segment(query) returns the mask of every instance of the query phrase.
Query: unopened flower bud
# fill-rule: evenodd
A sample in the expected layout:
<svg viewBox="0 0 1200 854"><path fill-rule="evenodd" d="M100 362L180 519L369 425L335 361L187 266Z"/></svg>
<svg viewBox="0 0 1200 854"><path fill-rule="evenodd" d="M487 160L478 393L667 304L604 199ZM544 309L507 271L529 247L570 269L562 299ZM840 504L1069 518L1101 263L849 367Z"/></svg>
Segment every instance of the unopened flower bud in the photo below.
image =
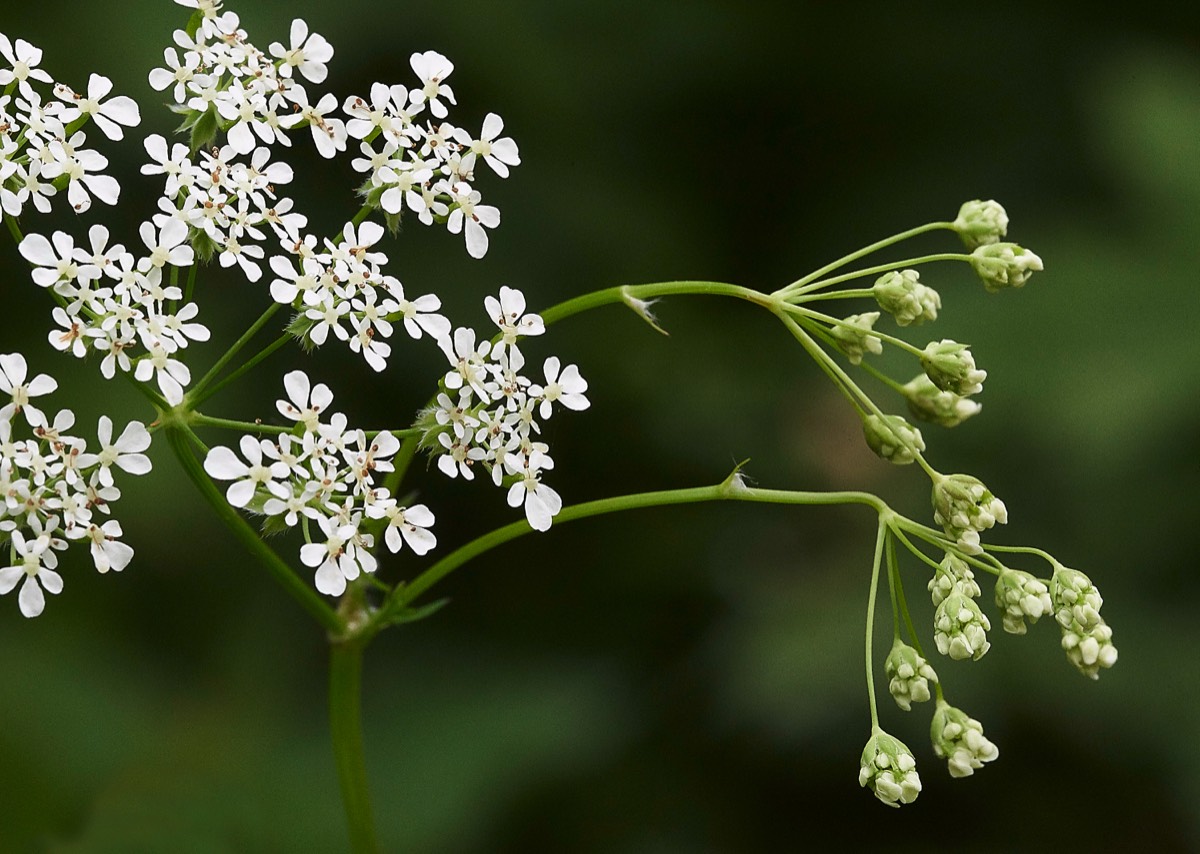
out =
<svg viewBox="0 0 1200 854"><path fill-rule="evenodd" d="M1034 271L1044 270L1042 259L1036 254L1013 243L994 243L977 247L971 254L970 263L982 280L986 290L993 293L1008 288L1018 288L1024 286Z"/></svg>
<svg viewBox="0 0 1200 854"><path fill-rule="evenodd" d="M979 403L949 391L942 391L923 372L902 387L910 412L918 419L938 424L945 427L953 427L979 412L983 406Z"/></svg>
<svg viewBox="0 0 1200 854"><path fill-rule="evenodd" d="M951 594L957 592L968 598L975 599L981 591L968 564L960 558L947 552L926 588L930 591L933 605L938 606Z"/></svg>
<svg viewBox="0 0 1200 854"><path fill-rule="evenodd" d="M860 763L859 784L870 789L882 803L894 807L915 801L921 790L921 785L914 756L904 743L877 728L863 749Z"/></svg>
<svg viewBox="0 0 1200 854"><path fill-rule="evenodd" d="M1035 622L1042 616L1051 612L1053 608L1047 585L1027 572L1016 570L1004 570L998 578L995 589L995 603L1002 611L1002 624L1006 632L1019 635L1027 633L1026 621Z"/></svg>
<svg viewBox="0 0 1200 854"><path fill-rule="evenodd" d="M926 320L934 321L941 306L940 297L936 290L919 283L919 271L911 270L892 271L879 278L872 288L873 295L882 309L893 315L898 325L906 326L912 323L920 324Z"/></svg>
<svg viewBox="0 0 1200 854"><path fill-rule="evenodd" d="M982 724L961 710L941 700L934 714L931 726L931 739L936 754L947 761L949 773L956 778L969 776L984 763L998 759L998 748L984 736Z"/></svg>
<svg viewBox="0 0 1200 854"><path fill-rule="evenodd" d="M998 523L1007 524L1007 512L1004 503L993 495L981 481L967 474L955 474L936 478L932 492L935 521L943 527L947 534L955 539L960 549L969 554L978 554L982 552L978 535Z"/></svg>
<svg viewBox="0 0 1200 854"><path fill-rule="evenodd" d="M984 201L974 200L963 204L953 224L954 229L961 237L968 250L973 250L982 245L995 244L1006 235L1009 219L1005 210L999 203L993 200Z"/></svg>
<svg viewBox="0 0 1200 854"><path fill-rule="evenodd" d="M939 389L963 396L982 392L982 384L987 375L986 371L978 369L968 346L949 339L944 339L939 342L930 342L925 348L921 357L921 364L931 382Z"/></svg>
<svg viewBox="0 0 1200 854"><path fill-rule="evenodd" d="M840 350L848 357L852 364L860 364L865 353L878 354L882 352L882 341L878 336L870 334L874 324L881 316L879 312L867 312L846 317L842 324L834 325L830 331Z"/></svg>
<svg viewBox="0 0 1200 854"><path fill-rule="evenodd" d="M1059 566L1055 571L1050 587L1055 617L1062 631L1062 645L1070 662L1084 675L1097 680L1100 668L1110 668L1117 661L1117 650L1112 641L1112 630L1099 614L1103 601L1098 590L1083 572Z"/></svg>
<svg viewBox="0 0 1200 854"><path fill-rule="evenodd" d="M919 430L897 415L887 415L882 418L876 415L869 415L864 419L863 426L865 439L872 450L881 458L897 465L912 464L919 452L924 451L926 446Z"/></svg>
<svg viewBox="0 0 1200 854"><path fill-rule="evenodd" d="M912 702L924 702L930 699L930 682L937 683L938 678L934 670L915 648L903 643L897 638L885 662L885 673L889 680L889 691L898 706L905 711L910 711Z"/></svg>
<svg viewBox="0 0 1200 854"><path fill-rule="evenodd" d="M934 640L939 652L955 660L980 659L991 647L985 633L991 628L990 623L975 601L956 590L945 598L935 611L934 620Z"/></svg>

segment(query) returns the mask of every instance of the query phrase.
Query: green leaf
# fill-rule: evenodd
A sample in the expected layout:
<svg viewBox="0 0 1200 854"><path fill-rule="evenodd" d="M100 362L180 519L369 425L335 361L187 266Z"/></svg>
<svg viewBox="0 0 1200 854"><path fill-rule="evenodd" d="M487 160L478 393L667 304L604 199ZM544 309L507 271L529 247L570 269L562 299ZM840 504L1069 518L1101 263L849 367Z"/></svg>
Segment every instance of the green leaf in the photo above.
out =
<svg viewBox="0 0 1200 854"><path fill-rule="evenodd" d="M194 40L197 33L202 25L204 18L203 12L198 10L190 18L185 28L185 31L190 39Z"/></svg>
<svg viewBox="0 0 1200 854"><path fill-rule="evenodd" d="M383 623L384 627L415 622L431 616L440 610L449 603L450 598L443 598L427 605L414 608L404 608L388 616Z"/></svg>
<svg viewBox="0 0 1200 854"><path fill-rule="evenodd" d="M197 256L202 262L206 263L210 262L218 247L209 235L204 231L200 229L192 229L190 236L190 242Z"/></svg>
<svg viewBox="0 0 1200 854"><path fill-rule="evenodd" d="M191 127L190 147L193 154L213 143L216 138L219 128L219 118L214 105L200 115Z"/></svg>

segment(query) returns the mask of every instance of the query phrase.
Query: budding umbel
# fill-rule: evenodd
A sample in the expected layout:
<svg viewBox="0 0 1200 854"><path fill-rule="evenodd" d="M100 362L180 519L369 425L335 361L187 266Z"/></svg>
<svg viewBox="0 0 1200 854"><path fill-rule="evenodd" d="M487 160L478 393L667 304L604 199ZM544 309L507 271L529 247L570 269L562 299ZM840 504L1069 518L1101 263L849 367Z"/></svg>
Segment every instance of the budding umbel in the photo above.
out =
<svg viewBox="0 0 1200 854"><path fill-rule="evenodd" d="M1024 286L1034 271L1042 271L1044 267L1042 260L1038 255L1013 243L994 243L977 247L971 254L970 263L982 280L986 290L993 293L1008 288L1019 288Z"/></svg>
<svg viewBox="0 0 1200 854"><path fill-rule="evenodd" d="M940 477L934 481L932 496L935 521L943 527L947 534L955 539L960 549L969 554L979 554L982 550L978 534L998 524L1007 524L1007 512L1004 503L992 494L983 483L973 476L962 474L954 474Z"/></svg>
<svg viewBox="0 0 1200 854"><path fill-rule="evenodd" d="M912 323L920 324L926 320L934 321L941 306L940 296L935 290L920 283L918 270L891 271L878 279L872 289L873 296L883 310L893 315L898 325L906 326Z"/></svg>
<svg viewBox="0 0 1200 854"><path fill-rule="evenodd" d="M921 364L931 382L938 388L962 396L970 395L982 391L982 384L987 375L986 371L978 369L968 346L949 339L944 339L938 342L930 342L925 348L921 357Z"/></svg>
<svg viewBox="0 0 1200 854"><path fill-rule="evenodd" d="M953 224L954 230L959 234L968 250L973 250L980 246L998 243L1006 235L1009 219L1005 209L997 202L993 200L984 201L973 200L963 204Z"/></svg>
<svg viewBox="0 0 1200 854"><path fill-rule="evenodd" d="M846 317L841 324L835 325L830 331L839 348L848 358L852 364L860 364L864 355L868 353L879 355L882 351L882 340L877 336L870 333L874 325L881 316L880 312L867 312Z"/></svg>
<svg viewBox="0 0 1200 854"><path fill-rule="evenodd" d="M1025 619L1035 622L1042 616L1051 612L1053 608L1048 586L1027 572L1009 569L1002 572L997 580L995 590L995 603L1003 612L1002 621L1005 631L1012 634L1025 634L1027 630Z"/></svg>
<svg viewBox="0 0 1200 854"><path fill-rule="evenodd" d="M916 649L902 642L897 638L885 662L885 673L889 680L889 691L899 708L905 711L911 711L911 703L928 701L931 697L929 683L938 683L938 677L925 658L918 653Z"/></svg>
<svg viewBox="0 0 1200 854"><path fill-rule="evenodd" d="M952 392L939 389L923 372L902 387L909 410L915 418L947 427L954 427L981 411L982 404Z"/></svg>
<svg viewBox="0 0 1200 854"><path fill-rule="evenodd" d="M1062 631L1062 645L1070 661L1082 674L1097 680L1100 668L1111 668L1117 659L1117 650L1112 641L1112 631L1100 614L1103 601L1098 590L1087 576L1080 571L1059 566L1056 570L1050 585L1056 620Z"/></svg>
<svg viewBox="0 0 1200 854"><path fill-rule="evenodd" d="M998 759L998 748L984 736L982 723L968 716L965 712L942 701L935 712L931 726L931 738L936 754L947 761L948 769L951 776L958 778L969 776L984 763Z"/></svg>
<svg viewBox="0 0 1200 854"><path fill-rule="evenodd" d="M888 415L881 417L877 415L869 415L864 420L863 425L864 435L868 445L879 457L897 465L905 465L914 462L918 453L924 451L926 446L920 431L899 415Z"/></svg>
<svg viewBox="0 0 1200 854"><path fill-rule="evenodd" d="M882 803L894 807L915 801L922 788L913 754L904 743L877 728L863 749L860 763L859 784L870 789Z"/></svg>

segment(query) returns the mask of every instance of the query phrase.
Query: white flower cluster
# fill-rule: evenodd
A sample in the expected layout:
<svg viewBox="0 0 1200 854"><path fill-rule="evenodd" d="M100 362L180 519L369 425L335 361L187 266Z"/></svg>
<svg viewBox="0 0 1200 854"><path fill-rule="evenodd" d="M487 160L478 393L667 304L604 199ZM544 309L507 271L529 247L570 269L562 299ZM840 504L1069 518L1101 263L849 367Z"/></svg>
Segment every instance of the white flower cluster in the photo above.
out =
<svg viewBox="0 0 1200 854"><path fill-rule="evenodd" d="M499 298L488 296L484 307L500 331L500 341L479 340L474 329L460 328L440 343L452 367L441 382L445 390L437 396L436 406L422 418L427 430L424 444L441 452L437 465L447 476L474 479L473 468L479 464L489 471L496 486L508 486L507 502L514 508L523 505L529 524L538 531L547 530L563 504L558 493L541 481L542 472L554 468L548 445L534 438L540 433L540 422L551 418L555 403L577 412L588 408L587 383L574 364L563 368L558 357L548 357L543 364L545 383L539 384L521 374L526 359L516 345L519 337L543 334L543 321L537 314L527 314L525 296L518 290L502 286Z"/></svg>
<svg viewBox="0 0 1200 854"><path fill-rule="evenodd" d="M891 271L878 278L872 288L872 294L882 309L893 315L898 325L905 326L936 320L938 311L941 307L940 295L933 289L919 282L919 271L910 269L900 271Z"/></svg>
<svg viewBox="0 0 1200 854"><path fill-rule="evenodd" d="M276 401L279 413L298 424L295 433L280 434L273 442L246 435L239 442L240 456L228 447L219 446L211 448L203 466L212 478L231 482L226 497L233 506L280 519L288 527L302 526L306 542L300 549L301 562L315 570L315 585L323 594L340 595L348 582L377 569L374 535L366 529L374 523L386 523L383 540L392 552L399 552L404 544L421 556L437 545L431 530L435 517L425 505L401 506L386 488L375 484L375 474L393 471L391 459L400 447L400 440L386 431L370 437L362 430L349 428L345 414L328 412L334 396L325 384L314 385L303 371L293 371L283 378L288 399Z"/></svg>
<svg viewBox="0 0 1200 854"><path fill-rule="evenodd" d="M67 550L70 540L88 544L97 571L123 571L133 556L133 549L119 540L123 529L116 519L101 520L122 495L114 482L113 467L138 476L151 471L151 461L142 453L151 445L151 437L143 423L131 422L114 441L112 420L101 416L98 427L99 452L89 452L84 439L66 435L76 424L71 410L60 410L51 421L32 401L56 390L57 382L44 373L29 379L26 359L17 353L0 355L0 400L7 400L0 409L0 540L8 540L11 565L0 569L0 594L9 593L24 579L18 598L21 612L27 617L39 616L45 605L44 591L57 595L63 588L56 552ZM17 439L14 432L22 422L32 430L30 438Z"/></svg>
<svg viewBox="0 0 1200 854"><path fill-rule="evenodd" d="M947 761L949 773L956 778L971 776L976 769L982 768L983 763L995 760L999 754L998 748L984 736L982 724L959 709L948 705L944 701L939 703L931 724L931 738L936 754Z"/></svg>
<svg viewBox="0 0 1200 854"><path fill-rule="evenodd" d="M1047 585L1027 572L1008 569L1001 572L996 582L995 593L995 603L1002 611L1002 621L1005 631L1014 634L1025 634L1027 630L1026 619L1035 623L1039 618L1053 610L1053 606Z"/></svg>
<svg viewBox="0 0 1200 854"><path fill-rule="evenodd" d="M87 137L80 128L91 119L110 141L123 139L123 127L135 127L141 122L137 103L125 96L109 97L114 84L107 77L91 74L85 95L56 82L41 66L42 51L20 38L13 42L0 32L0 59L8 65L0 67L0 86L6 89L0 100L0 205L8 216L17 217L31 205L39 213L50 213L52 198L65 186L70 207L81 213L91 207L93 197L109 205L116 205L121 190L116 179L103 174L109 160L97 151L87 148Z"/></svg>
<svg viewBox="0 0 1200 854"><path fill-rule="evenodd" d="M87 247L75 245L74 239L66 232L55 232L50 239L34 233L25 237L18 249L33 267L32 278L39 286L50 289L60 305L51 313L58 327L49 333L50 344L81 359L91 350L102 352L101 373L110 380L118 370L134 373L139 382L155 379L165 399L174 406L183 400L183 389L192 381L188 367L175 356L192 341L208 341L210 330L194 321L199 312L195 302L176 307L183 296L181 289L164 282L164 266L193 264L193 250L184 244L188 228L177 220L167 220L160 226L150 222L141 224L140 234L145 247L137 257L120 244L109 245L110 233L102 224L90 227Z"/></svg>
<svg viewBox="0 0 1200 854"><path fill-rule="evenodd" d="M296 307L301 315L291 328L317 346L323 345L331 335L362 355L374 370L383 371L391 354L391 346L384 340L391 337L395 323L402 322L410 337L419 338L424 334L439 342L449 337L451 323L436 312L442 307L439 298L429 293L409 301L400 280L381 272L388 256L374 247L386 232L383 227L370 221L357 226L347 223L338 241L325 240L322 252L317 250L315 237L297 245L300 250L299 265L281 255L271 258L271 266L276 275L270 286L272 297L279 303Z"/></svg>
<svg viewBox="0 0 1200 854"><path fill-rule="evenodd" d="M936 386L925 373L920 373L901 388L909 409L916 418L946 427L954 427L981 411L982 404L949 391L944 391Z"/></svg>
<svg viewBox="0 0 1200 854"><path fill-rule="evenodd" d="M953 554L947 552L934 575L930 580L927 587L931 594L932 602L935 607L951 594L957 592L972 599L980 595L981 590L969 565L964 561Z"/></svg>
<svg viewBox="0 0 1200 854"><path fill-rule="evenodd" d="M967 554L978 554L982 552L979 534L998 523L1007 524L1007 513L1005 504L992 494L983 483L973 476L962 474L947 475L940 475L935 479L932 491L932 499L935 521L940 524L948 535L956 540L959 548Z"/></svg>
<svg viewBox="0 0 1200 854"><path fill-rule="evenodd" d="M992 627L974 599L982 592L968 564L953 554L947 552L928 585L935 611L934 622L934 639L939 652L956 660L981 658L991 647L985 633Z"/></svg>
<svg viewBox="0 0 1200 854"><path fill-rule="evenodd" d="M860 761L859 782L861 787L869 787L880 801L889 806L895 807L915 801L922 788L914 757L910 749L898 739L877 729L864 748Z"/></svg>
<svg viewBox="0 0 1200 854"><path fill-rule="evenodd" d="M1085 573L1059 566L1054 573L1050 587L1055 616L1062 632L1062 645L1070 662L1082 673L1092 679L1098 679L1099 669L1112 667L1117 662L1118 652L1112 641L1112 630L1100 614L1103 600L1098 590Z"/></svg>
<svg viewBox="0 0 1200 854"><path fill-rule="evenodd" d="M931 698L929 682L938 683L937 674L922 655L914 648L896 639L885 663L885 673L889 681L889 691L899 708L905 711L910 711L912 702L925 702Z"/></svg>

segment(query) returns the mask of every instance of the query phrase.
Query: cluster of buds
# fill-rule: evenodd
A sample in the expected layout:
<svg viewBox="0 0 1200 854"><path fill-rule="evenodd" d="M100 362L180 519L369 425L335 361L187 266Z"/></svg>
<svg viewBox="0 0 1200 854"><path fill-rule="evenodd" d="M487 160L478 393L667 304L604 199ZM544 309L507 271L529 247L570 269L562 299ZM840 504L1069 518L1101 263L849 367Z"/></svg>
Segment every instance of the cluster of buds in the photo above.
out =
<svg viewBox="0 0 1200 854"><path fill-rule="evenodd" d="M882 340L871 332L874 325L880 318L880 312L868 312L849 316L831 328L830 332L837 346L852 364L859 365L866 354L882 354Z"/></svg>
<svg viewBox="0 0 1200 854"><path fill-rule="evenodd" d="M935 385L925 373L921 373L902 387L903 393L910 412L917 419L947 427L954 427L981 411L982 404L953 392L944 390Z"/></svg>
<svg viewBox="0 0 1200 854"><path fill-rule="evenodd" d="M934 641L939 652L956 660L974 659L979 660L991 648L986 633L991 628L989 620L982 612L976 601L957 589L947 596L936 609L934 619Z"/></svg>
<svg viewBox="0 0 1200 854"><path fill-rule="evenodd" d="M1050 583L1050 595L1053 605L1055 618L1062 630L1062 645L1070 662L1083 674L1097 680L1101 668L1111 668L1117 659L1117 650L1112 641L1112 631L1099 613L1103 602L1098 590L1084 573L1058 565Z"/></svg>
<svg viewBox="0 0 1200 854"><path fill-rule="evenodd" d="M957 541L958 547L967 554L978 554L982 552L979 534L998 523L1005 524L1007 520L1007 512L1004 503L993 495L982 482L972 476L964 474L937 475L934 481L932 495L935 521L942 526L948 535Z"/></svg>
<svg viewBox="0 0 1200 854"><path fill-rule="evenodd" d="M975 580L974 573L966 562L948 551L926 587L931 594L932 603L936 608L951 594L958 593L972 600L981 594L981 589Z"/></svg>
<svg viewBox="0 0 1200 854"><path fill-rule="evenodd" d="M915 801L922 788L914 756L907 746L898 739L876 728L863 750L860 762L859 781L860 786L869 788L882 803L894 807Z"/></svg>
<svg viewBox="0 0 1200 854"><path fill-rule="evenodd" d="M968 346L948 339L937 342L931 342L925 347L921 360L922 367L932 384L941 390L960 396L968 396L982 391L982 384L987 375L985 371L978 369Z"/></svg>
<svg viewBox="0 0 1200 854"><path fill-rule="evenodd" d="M986 762L994 761L998 756L998 748L984 736L982 724L959 709L951 706L944 701L940 701L933 717L931 728L931 738L936 754L947 761L949 773L956 778L970 776Z"/></svg>
<svg viewBox="0 0 1200 854"><path fill-rule="evenodd" d="M927 702L930 698L930 683L938 683L938 677L925 658L920 655L915 648L904 643L897 638L885 662L885 673L888 679L889 692L899 707L905 711L910 711L912 702Z"/></svg>
<svg viewBox="0 0 1200 854"><path fill-rule="evenodd" d="M67 434L76 424L71 410L61 410L51 420L32 401L56 390L57 382L44 373L29 379L27 361L19 354L0 354L0 400L8 399L0 409L0 539L9 541L13 564L0 569L0 594L7 594L23 581L18 597L20 610L27 617L39 616L45 605L44 591L56 595L63 588L56 552L67 550L70 541L88 545L96 569L101 573L124 570L134 555L133 549L119 539L123 529L116 519L104 519L122 494L115 484L113 468L138 476L151 470L151 462L144 454L152 440L144 424L132 421L114 441L112 420L101 416L97 431L99 451L89 451L86 440ZM17 438L14 431L23 424L32 432L28 438Z"/></svg>
<svg viewBox="0 0 1200 854"><path fill-rule="evenodd" d="M886 415L882 417L873 414L865 417L863 423L864 434L868 445L879 457L897 465L911 464L915 461L917 453L924 451L926 446L920 431L899 415Z"/></svg>
<svg viewBox="0 0 1200 854"><path fill-rule="evenodd" d="M926 320L936 320L938 311L941 307L940 295L935 290L919 282L919 271L908 269L901 271L892 271L881 276L873 285L872 293L881 308L891 314L899 326L907 326L914 323L919 325Z"/></svg>
<svg viewBox="0 0 1200 854"><path fill-rule="evenodd" d="M988 291L993 293L1008 288L1019 288L1024 286L1033 273L1044 269L1042 259L1036 254L1013 243L993 243L977 247L971 254L970 263Z"/></svg>
<svg viewBox="0 0 1200 854"><path fill-rule="evenodd" d="M952 226L962 239L968 250L973 250L979 247L998 243L1007 233L1009 218L1003 206L993 200L984 201L972 200L963 204Z"/></svg>
<svg viewBox="0 0 1200 854"><path fill-rule="evenodd" d="M1000 573L995 585L995 603L1002 612L1002 623L1006 632L1019 635L1025 634L1027 630L1026 619L1034 623L1042 616L1051 612L1053 608L1048 585L1025 571L1006 569Z"/></svg>

